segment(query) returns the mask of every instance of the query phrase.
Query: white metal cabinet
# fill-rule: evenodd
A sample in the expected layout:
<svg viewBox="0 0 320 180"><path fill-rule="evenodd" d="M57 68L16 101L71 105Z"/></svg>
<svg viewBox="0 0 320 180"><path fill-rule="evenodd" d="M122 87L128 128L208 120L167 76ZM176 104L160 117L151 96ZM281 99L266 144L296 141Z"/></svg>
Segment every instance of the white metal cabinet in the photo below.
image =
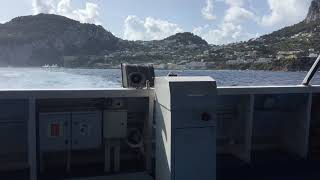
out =
<svg viewBox="0 0 320 180"><path fill-rule="evenodd" d="M65 112L63 113L40 113L39 118L39 126L40 146L40 150L44 152L50 152L72 150L79 150L99 148L102 143L102 112Z"/></svg>
<svg viewBox="0 0 320 180"><path fill-rule="evenodd" d="M71 130L71 123L70 125L71 118L70 113L41 113L39 116L39 126L40 146L40 150L46 152L63 151L68 149L70 144Z"/></svg>
<svg viewBox="0 0 320 180"><path fill-rule="evenodd" d="M116 111L104 111L103 132L105 140L106 139L118 139L125 138L127 135L127 111L123 111L120 110Z"/></svg>
<svg viewBox="0 0 320 180"><path fill-rule="evenodd" d="M102 120L102 113L100 112L75 112L73 113L72 114L72 150L76 150L91 149L98 148L101 146L102 142L101 135L102 137L102 128L101 124Z"/></svg>

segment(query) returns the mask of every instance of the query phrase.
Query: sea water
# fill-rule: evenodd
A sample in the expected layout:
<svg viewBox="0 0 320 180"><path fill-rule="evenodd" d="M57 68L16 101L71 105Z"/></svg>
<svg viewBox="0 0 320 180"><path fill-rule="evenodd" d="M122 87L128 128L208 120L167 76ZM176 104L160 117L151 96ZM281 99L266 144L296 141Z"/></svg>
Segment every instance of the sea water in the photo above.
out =
<svg viewBox="0 0 320 180"><path fill-rule="evenodd" d="M46 68L0 68L0 89L76 89L83 88L87 89L94 88L114 88L121 87L121 74L120 69L84 69ZM178 71L156 70L156 76L164 76L171 72L178 74L180 76L212 76L217 82L218 86L242 86L253 85L257 86L266 85L297 85L301 83L307 72L283 72L261 71L250 71L252 70L245 71L223 70L192 70ZM320 75L316 75L311 84L320 85Z"/></svg>

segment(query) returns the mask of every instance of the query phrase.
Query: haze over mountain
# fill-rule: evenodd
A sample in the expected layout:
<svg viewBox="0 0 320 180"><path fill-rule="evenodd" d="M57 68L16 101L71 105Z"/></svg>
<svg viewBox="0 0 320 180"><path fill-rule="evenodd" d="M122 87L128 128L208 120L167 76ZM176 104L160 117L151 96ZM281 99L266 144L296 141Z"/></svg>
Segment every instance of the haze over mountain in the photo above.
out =
<svg viewBox="0 0 320 180"><path fill-rule="evenodd" d="M185 68L196 69L253 69L276 70L305 70L312 64L315 58L319 54L320 42L320 0L313 0L310 7L309 12L305 20L299 23L264 36L244 42L230 44L221 46L211 45L201 38L191 33L179 33L162 40L152 41L131 41L123 40L115 36L101 26L90 24L83 24L77 21L61 16L49 14L41 14L33 16L29 16L17 17L4 24L0 24L0 66L42 66L46 64L56 64L67 67L104 68L117 67L121 62L138 63L154 63L156 67L167 69L181 69Z"/></svg>

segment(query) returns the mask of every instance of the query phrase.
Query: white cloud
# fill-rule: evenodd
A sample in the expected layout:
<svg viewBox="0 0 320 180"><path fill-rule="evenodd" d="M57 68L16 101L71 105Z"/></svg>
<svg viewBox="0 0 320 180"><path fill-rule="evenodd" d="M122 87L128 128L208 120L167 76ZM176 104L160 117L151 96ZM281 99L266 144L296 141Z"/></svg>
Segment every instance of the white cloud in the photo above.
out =
<svg viewBox="0 0 320 180"><path fill-rule="evenodd" d="M64 14L70 16L72 14L73 8L71 6L71 0L61 0L58 2L57 9L57 13L62 14Z"/></svg>
<svg viewBox="0 0 320 180"><path fill-rule="evenodd" d="M99 16L99 12L98 10L99 8L97 4L89 2L87 2L86 5L85 9L79 9L74 11L74 12L78 17L81 23L82 22L94 24L100 24L97 20L97 19Z"/></svg>
<svg viewBox="0 0 320 180"><path fill-rule="evenodd" d="M224 21L227 22L238 24L245 21L250 20L258 21L258 19L254 13L248 10L243 7L244 3L244 0L224 0L224 1L229 7L225 12L225 14Z"/></svg>
<svg viewBox="0 0 320 180"><path fill-rule="evenodd" d="M216 18L213 13L213 0L207 0L206 2L206 6L202 8L201 12L203 17L208 20L212 20L216 19Z"/></svg>
<svg viewBox="0 0 320 180"><path fill-rule="evenodd" d="M224 18L225 21L228 22L240 23L247 20L255 20L257 19L254 13L245 9L241 7L235 6L231 6L226 12L226 14Z"/></svg>
<svg viewBox="0 0 320 180"><path fill-rule="evenodd" d="M129 15L126 19L124 23L124 36L123 34L124 39L133 40L159 40L183 31L179 26L179 25L163 20L157 19L151 18L153 17L148 17L144 20L142 20L138 17L133 15Z"/></svg>
<svg viewBox="0 0 320 180"><path fill-rule="evenodd" d="M236 6L240 7L243 6L244 2L244 0L225 0L225 3L231 6Z"/></svg>
<svg viewBox="0 0 320 180"><path fill-rule="evenodd" d="M124 38L130 40L141 40L145 39L145 32L144 25L144 21L141 20L136 16L131 15L127 17L124 24Z"/></svg>
<svg viewBox="0 0 320 180"><path fill-rule="evenodd" d="M145 21L144 26L146 30L147 34L149 34L152 40L153 39L161 39L177 33L180 32L182 32L182 30L177 24L171 23L170 22L158 19L154 19L150 17L147 17Z"/></svg>
<svg viewBox="0 0 320 180"><path fill-rule="evenodd" d="M271 11L271 13L263 16L261 21L261 25L266 26L275 26L280 25L283 27L297 22L302 20L306 17L311 0L268 0L268 4Z"/></svg>
<svg viewBox="0 0 320 180"><path fill-rule="evenodd" d="M257 36L257 34L248 33L243 27L242 23L249 21L253 21L258 22L258 19L254 13L248 10L243 7L245 0L223 0L223 2L229 6L225 12L224 18L220 24L217 28L211 28L211 26L207 25L201 27L194 28L193 33L200 36L204 39L211 44L218 44L218 45L231 43L241 41L247 40L253 38Z"/></svg>
<svg viewBox="0 0 320 180"><path fill-rule="evenodd" d="M34 14L45 13L53 13L55 12L55 8L56 0L33 0L32 3L33 10Z"/></svg>
<svg viewBox="0 0 320 180"><path fill-rule="evenodd" d="M241 25L236 25L232 23L223 23L216 29L212 29L207 25L202 27L198 27L193 30L193 33L201 37L211 44L221 45L222 44L227 44L235 42L247 40L252 38L257 37L257 34L253 34L245 32L242 27Z"/></svg>
<svg viewBox="0 0 320 180"><path fill-rule="evenodd" d="M99 16L99 7L97 4L90 2L86 2L85 7L84 9L80 9L74 8L71 4L72 0L33 0L33 10L34 14L43 13L57 14L68 17L69 18L77 20L83 23L101 24L98 20Z"/></svg>
<svg viewBox="0 0 320 180"><path fill-rule="evenodd" d="M57 14L65 16L73 19L78 20L83 23L100 24L98 20L97 20L99 16L99 11L98 13L99 8L98 5L90 2L86 2L86 5L84 9L74 9L71 5L71 0L60 0L57 7Z"/></svg>

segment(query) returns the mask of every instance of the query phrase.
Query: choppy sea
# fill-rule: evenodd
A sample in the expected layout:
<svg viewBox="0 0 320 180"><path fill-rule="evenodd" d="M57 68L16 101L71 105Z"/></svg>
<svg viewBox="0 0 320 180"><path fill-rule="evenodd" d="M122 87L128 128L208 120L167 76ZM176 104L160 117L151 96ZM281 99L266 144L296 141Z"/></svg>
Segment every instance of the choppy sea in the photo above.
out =
<svg viewBox="0 0 320 180"><path fill-rule="evenodd" d="M93 88L115 88L121 86L121 74L120 69L72 69L58 68L54 69L38 68L0 68L0 89L59 89L63 88L70 89L84 88L88 89ZM260 71L253 71L249 70L245 71L223 70L195 70L175 71L160 70L156 71L156 76L164 76L171 72L178 74L180 76L212 76L217 82L218 86L241 86L254 85L258 86L263 85L297 85L301 83L307 72L282 72ZM320 85L320 75L317 75L311 83L315 85Z"/></svg>

